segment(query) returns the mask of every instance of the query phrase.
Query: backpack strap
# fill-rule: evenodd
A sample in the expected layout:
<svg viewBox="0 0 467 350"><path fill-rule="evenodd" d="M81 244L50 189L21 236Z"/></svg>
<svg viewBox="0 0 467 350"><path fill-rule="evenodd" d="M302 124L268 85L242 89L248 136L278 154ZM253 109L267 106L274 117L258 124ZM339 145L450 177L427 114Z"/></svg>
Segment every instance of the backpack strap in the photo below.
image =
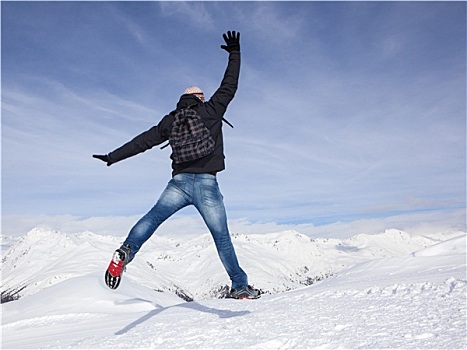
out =
<svg viewBox="0 0 467 350"><path fill-rule="evenodd" d="M235 128L233 126L227 119L223 118L222 117L223 122L224 122L232 128Z"/></svg>

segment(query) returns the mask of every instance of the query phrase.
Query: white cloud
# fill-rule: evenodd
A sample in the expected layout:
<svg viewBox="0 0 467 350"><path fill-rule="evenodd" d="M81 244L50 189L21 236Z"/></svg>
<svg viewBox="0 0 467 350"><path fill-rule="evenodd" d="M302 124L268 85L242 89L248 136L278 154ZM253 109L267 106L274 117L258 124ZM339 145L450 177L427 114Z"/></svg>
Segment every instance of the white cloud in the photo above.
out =
<svg viewBox="0 0 467 350"><path fill-rule="evenodd" d="M280 224L272 221L260 222L252 222L244 218L229 220L229 228L231 233L258 234L294 230L312 237L347 238L360 233L371 234L381 233L388 229L398 229L413 234L418 235L459 231L466 231L466 215L464 210L454 210L450 211L437 211L422 213L394 215L384 218L364 219L347 222L338 222L317 226L311 223L293 224ZM72 234L88 231L98 234L120 237L126 237L131 228L141 216L140 215L99 217L82 218L70 215L59 215L55 216L41 215L7 215L2 217L2 234L6 236L21 236L36 227L46 228ZM196 214L186 214L180 213L164 222L154 235L185 236L183 235L199 235L209 232L200 216Z"/></svg>
<svg viewBox="0 0 467 350"><path fill-rule="evenodd" d="M240 20L243 27L245 27L248 33L254 34L256 41L261 42L262 46L274 46L289 40L296 41L298 33L302 31L304 23L308 22L312 19L307 18L305 14L299 11L290 11L289 15L283 12L284 7L289 8L295 6L295 3L288 3L280 4L272 2L254 2L252 8L250 7L241 10L237 10L237 16ZM305 45L310 45L309 40Z"/></svg>
<svg viewBox="0 0 467 350"><path fill-rule="evenodd" d="M170 177L168 152L154 150L109 168L91 158L91 154L109 152L156 123L173 107L180 92L192 81L200 81L213 92L221 78L225 64L225 53L219 49L221 30L238 28L242 33L242 69L239 90L226 116L236 127L224 132L228 171L219 176L232 219L245 218L252 221L302 222L309 218L315 224L364 216L387 215L402 211L465 207L465 53L455 44L454 28L443 18L418 19L418 12L407 12L405 18L416 17L420 28L431 28L432 19L443 23L438 36L426 35L422 31L398 27L392 32L393 19L381 27L379 23L388 13L375 11L380 5L351 4L353 11L347 12L349 5L327 4L340 11L331 17L320 3L161 3L148 5L147 10L154 10L154 22L136 11L95 12L92 21L77 10L76 16L57 17L45 28L34 22L41 34L40 46L22 31L9 30L11 40L2 40L9 49L3 51L2 84L3 207L6 213L27 214L71 214L81 216L133 215L149 209ZM87 31L97 34L60 48L60 55L55 54L57 39L54 34L64 28L77 35L74 24L63 21L72 17L86 21ZM47 62L40 61L32 68L16 53L13 43L24 43L38 58L40 52L48 52ZM166 35L196 43L196 60L185 60L186 46L166 40ZM435 52L442 61L408 47L415 38L420 41L419 50L436 44L444 48ZM192 40L188 34L205 33L204 40ZM445 61L457 63L463 57L463 71ZM365 26L352 17L367 18ZM211 49L215 44L218 56L213 57ZM169 35L158 31L165 25ZM14 29L16 21L4 25ZM191 25L181 27L184 20Z"/></svg>
<svg viewBox="0 0 467 350"><path fill-rule="evenodd" d="M206 8L206 4L203 2L189 2L185 1L181 2L161 1L159 3L161 10L162 16L170 17L178 19L178 23L183 23L191 25L195 25L197 28L207 30L205 31L215 28L214 23L215 21L210 11Z"/></svg>

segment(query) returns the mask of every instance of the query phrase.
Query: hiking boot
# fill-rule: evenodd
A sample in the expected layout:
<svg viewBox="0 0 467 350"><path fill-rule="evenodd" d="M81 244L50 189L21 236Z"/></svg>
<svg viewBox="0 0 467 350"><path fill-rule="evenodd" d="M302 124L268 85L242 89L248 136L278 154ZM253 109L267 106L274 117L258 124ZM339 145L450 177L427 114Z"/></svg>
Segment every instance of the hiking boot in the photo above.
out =
<svg viewBox="0 0 467 350"><path fill-rule="evenodd" d="M230 298L239 299L256 299L260 298L261 294L261 291L252 287L253 286L247 285L249 286L239 289L231 289L230 294Z"/></svg>
<svg viewBox="0 0 467 350"><path fill-rule="evenodd" d="M128 262L130 254L130 247L127 245L121 247L115 251L112 257L111 261L105 274L105 281L108 287L112 289L116 289L119 286L123 272L125 271L125 267Z"/></svg>

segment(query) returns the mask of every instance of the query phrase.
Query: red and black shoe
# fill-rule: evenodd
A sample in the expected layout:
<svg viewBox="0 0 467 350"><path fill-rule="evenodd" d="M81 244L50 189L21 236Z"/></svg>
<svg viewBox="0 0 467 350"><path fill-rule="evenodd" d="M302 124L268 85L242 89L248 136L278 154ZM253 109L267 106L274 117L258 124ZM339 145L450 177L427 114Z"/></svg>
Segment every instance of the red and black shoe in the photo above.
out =
<svg viewBox="0 0 467 350"><path fill-rule="evenodd" d="M126 263L128 262L130 250L129 246L123 246L116 250L113 255L111 261L105 274L105 282L108 287L112 289L117 289L120 283L122 274L125 270Z"/></svg>

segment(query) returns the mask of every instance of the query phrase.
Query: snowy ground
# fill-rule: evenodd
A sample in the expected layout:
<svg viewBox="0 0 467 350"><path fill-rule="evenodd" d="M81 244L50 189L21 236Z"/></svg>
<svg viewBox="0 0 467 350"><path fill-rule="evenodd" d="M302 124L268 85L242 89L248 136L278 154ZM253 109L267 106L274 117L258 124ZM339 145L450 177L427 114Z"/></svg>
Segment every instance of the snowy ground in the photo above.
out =
<svg viewBox="0 0 467 350"><path fill-rule="evenodd" d="M403 251L412 245L426 245L419 237L415 240L390 232L380 237L358 237L342 242L335 242L327 250L322 247L330 241L322 241L311 255L318 260L345 255L337 264L351 261L351 254L355 255L355 266L345 267L330 277L312 285L288 291L263 295L261 299L253 301L195 298L194 302L184 302L174 294L167 291L156 291L153 285L143 285L141 277L128 271L120 288L114 292L106 288L102 280L102 273L91 261L90 268L80 275L70 268L73 273L68 277L57 273L63 262L59 257L50 258L48 269L50 276L46 287L43 279L36 280L24 274L22 278L41 287L29 287L30 294L14 301L3 304L2 345L3 349L48 348L243 348L381 348L466 349L466 234L461 233L440 243L433 239L431 247L417 249L415 253L381 251L381 241L393 249L401 245ZM289 234L265 237L262 241L243 237L244 245L239 241L234 242L243 249L252 245L256 250L275 245L275 252L297 250L303 237ZM14 268L8 261L18 263L35 252L32 246L22 251L19 241L16 246L16 253L5 256L2 268L3 277L13 278L12 272L23 275L21 267ZM154 260L157 270L170 262L173 266L178 261L172 255L172 259ZM73 246L74 242L67 237L62 236L61 246ZM268 285L258 276L258 283ZM90 246L96 243L89 237ZM267 277L281 280L280 276ZM399 241L410 242L403 246ZM389 244L397 238L397 244ZM204 247L201 243L198 252Z"/></svg>

